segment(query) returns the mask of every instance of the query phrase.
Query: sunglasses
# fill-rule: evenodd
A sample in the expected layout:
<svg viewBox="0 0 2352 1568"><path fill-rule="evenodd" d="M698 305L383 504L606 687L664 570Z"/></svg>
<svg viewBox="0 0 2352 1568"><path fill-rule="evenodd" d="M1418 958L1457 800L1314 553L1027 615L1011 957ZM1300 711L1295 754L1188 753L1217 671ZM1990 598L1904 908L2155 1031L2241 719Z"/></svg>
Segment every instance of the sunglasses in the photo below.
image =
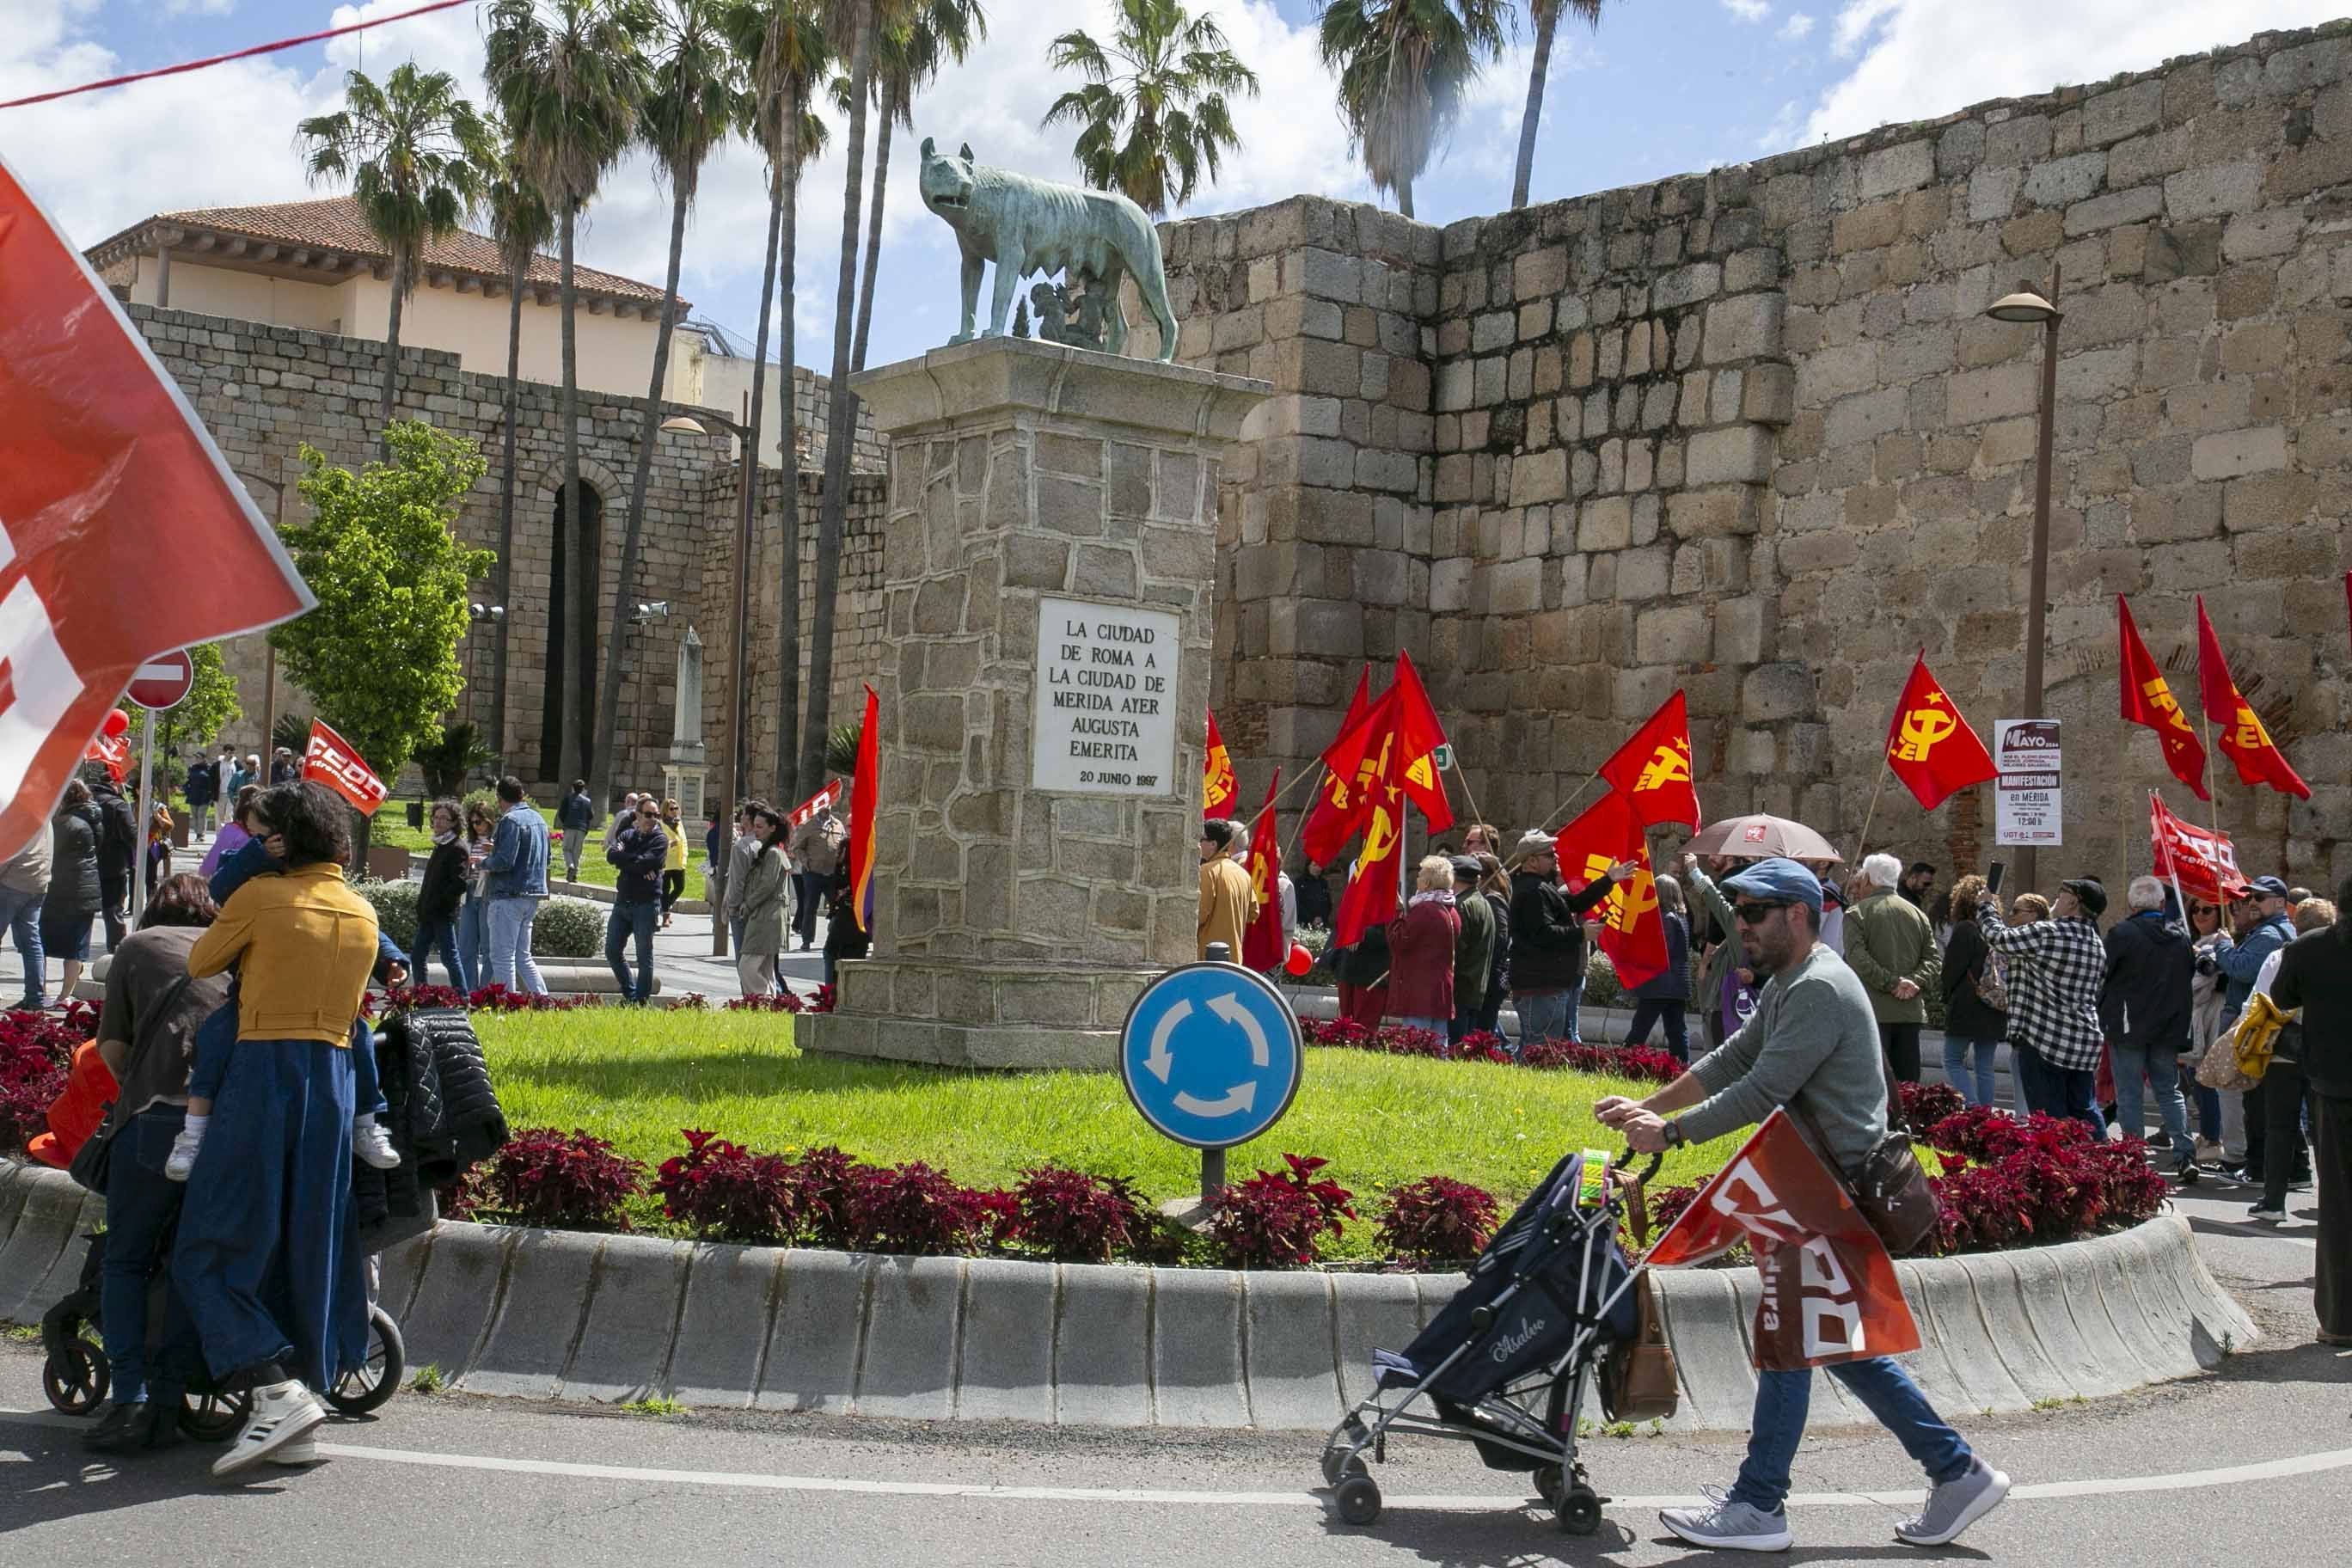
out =
<svg viewBox="0 0 2352 1568"><path fill-rule="evenodd" d="M1734 912L1741 923L1752 925L1760 923L1772 913L1791 907L1786 902L1775 902L1744 901L1734 905Z"/></svg>

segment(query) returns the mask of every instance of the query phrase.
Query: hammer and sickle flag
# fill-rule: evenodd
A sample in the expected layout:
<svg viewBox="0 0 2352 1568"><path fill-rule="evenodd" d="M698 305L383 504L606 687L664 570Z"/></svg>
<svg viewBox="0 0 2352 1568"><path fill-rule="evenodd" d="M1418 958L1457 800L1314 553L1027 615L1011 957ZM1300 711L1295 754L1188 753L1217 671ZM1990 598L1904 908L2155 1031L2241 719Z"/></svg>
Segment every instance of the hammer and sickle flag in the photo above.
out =
<svg viewBox="0 0 2352 1568"><path fill-rule="evenodd" d="M1637 868L1630 880L1615 884L1599 911L1602 921L1596 940L1616 969L1621 984L1629 990L1664 972L1668 963L1668 944L1657 897L1643 825L1627 795L1612 789L1560 831L1556 841L1561 875L1573 889L1605 876L1613 861L1626 861Z"/></svg>
<svg viewBox="0 0 2352 1568"><path fill-rule="evenodd" d="M1695 831L1704 826L1693 783L1692 754L1685 692L1678 689L1599 770L1601 776L1627 799L1644 827L1675 823Z"/></svg>
<svg viewBox="0 0 2352 1568"><path fill-rule="evenodd" d="M1228 750L1222 737L1213 711L1207 714L1207 737L1204 757L1202 816L1204 820L1222 820L1230 817L1237 796L1237 785Z"/></svg>
<svg viewBox="0 0 2352 1568"><path fill-rule="evenodd" d="M2200 694L2205 715L2211 721L2223 727L2216 743L2234 762L2242 784L2263 784L2309 800L2312 791L2289 764L2253 709L2236 686L2200 595L2196 603L2199 633Z"/></svg>
<svg viewBox="0 0 2352 1568"><path fill-rule="evenodd" d="M1301 842L1307 863L1319 867L1328 866L1363 821L1366 793L1357 787L1357 767L1351 765L1342 773L1329 763L1328 756L1317 795L1301 830ZM1359 685L1339 727L1339 739L1344 739L1355 732L1371 706L1369 691L1369 663L1360 670Z"/></svg>
<svg viewBox="0 0 2352 1568"><path fill-rule="evenodd" d="M2170 772L2201 799L2210 798L2203 778L2206 759L2204 749L2141 638L2124 596L2117 595L2121 717L2127 721L2147 727L2158 734Z"/></svg>
<svg viewBox="0 0 2352 1568"><path fill-rule="evenodd" d="M1916 659L1885 737L1889 767L1927 810L1934 810L1957 790L1997 777L1997 770L1987 750L1925 664L1924 650Z"/></svg>
<svg viewBox="0 0 2352 1568"><path fill-rule="evenodd" d="M1281 863L1276 801L1281 774L1277 767L1270 779L1265 802L1251 828L1247 864L1255 911L1244 933L1242 961L1247 967L1263 972L1279 968L1287 953L1279 885Z"/></svg>

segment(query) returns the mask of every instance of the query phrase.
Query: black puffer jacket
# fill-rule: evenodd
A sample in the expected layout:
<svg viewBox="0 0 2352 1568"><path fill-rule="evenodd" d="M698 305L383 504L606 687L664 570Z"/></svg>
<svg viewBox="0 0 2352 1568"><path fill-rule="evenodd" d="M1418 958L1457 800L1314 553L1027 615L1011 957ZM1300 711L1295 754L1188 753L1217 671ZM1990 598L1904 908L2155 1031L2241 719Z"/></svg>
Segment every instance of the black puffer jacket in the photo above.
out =
<svg viewBox="0 0 2352 1568"><path fill-rule="evenodd" d="M94 803L76 807L60 806L52 820L52 868L50 883L44 900L44 914L61 919L87 917L101 908L101 885L96 851L101 815Z"/></svg>
<svg viewBox="0 0 2352 1568"><path fill-rule="evenodd" d="M100 878L104 888L111 889L127 888L131 879L133 862L139 851L139 831L130 805L110 780L93 785L94 805L101 821L97 844Z"/></svg>
<svg viewBox="0 0 2352 1568"><path fill-rule="evenodd" d="M444 1186L506 1143L509 1129L488 1073L481 1048L464 1010L424 1008L387 1018L380 1054L381 1074L389 1112L384 1120L404 1159L403 1171L415 1170L416 1181L427 1188Z"/></svg>
<svg viewBox="0 0 2352 1568"><path fill-rule="evenodd" d="M2194 952L2186 932L2157 916L2137 914L2114 925L2105 936L2106 973L2099 1002L2100 1022L2111 1040L2126 1048L2177 1053L2189 1048Z"/></svg>
<svg viewBox="0 0 2352 1568"><path fill-rule="evenodd" d="M1567 990L1584 984L1586 941L1580 917L1604 900L1614 884L1605 874L1572 895L1544 876L1523 871L1514 873L1510 921L1512 937L1511 987L1514 993Z"/></svg>

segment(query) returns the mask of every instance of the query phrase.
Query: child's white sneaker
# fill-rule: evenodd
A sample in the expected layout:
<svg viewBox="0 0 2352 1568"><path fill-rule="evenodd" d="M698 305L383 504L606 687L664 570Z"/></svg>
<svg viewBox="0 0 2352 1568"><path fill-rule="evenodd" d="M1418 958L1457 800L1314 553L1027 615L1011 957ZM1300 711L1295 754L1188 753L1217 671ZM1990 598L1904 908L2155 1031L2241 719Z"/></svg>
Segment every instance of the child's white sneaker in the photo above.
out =
<svg viewBox="0 0 2352 1568"><path fill-rule="evenodd" d="M400 1164L400 1157L393 1144L387 1130L372 1114L355 1119L353 1125L354 1152L361 1160L376 1170L392 1170Z"/></svg>
<svg viewBox="0 0 2352 1568"><path fill-rule="evenodd" d="M167 1180L183 1183L188 1180L203 1142L203 1131L184 1128L176 1135L166 1160L163 1173Z"/></svg>

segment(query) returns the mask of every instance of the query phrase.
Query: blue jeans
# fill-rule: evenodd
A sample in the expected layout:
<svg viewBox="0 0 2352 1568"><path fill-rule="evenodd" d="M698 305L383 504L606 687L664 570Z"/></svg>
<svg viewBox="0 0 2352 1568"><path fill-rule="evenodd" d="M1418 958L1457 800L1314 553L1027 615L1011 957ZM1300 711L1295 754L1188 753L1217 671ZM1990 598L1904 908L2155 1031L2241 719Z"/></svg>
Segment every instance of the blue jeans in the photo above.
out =
<svg viewBox="0 0 2352 1568"><path fill-rule="evenodd" d="M1947 1031L1944 1039L1944 1061L1948 1080L1971 1108L1992 1105L1995 1094L1996 1066L1999 1040L1970 1038ZM1970 1051L1974 1051L1974 1068L1969 1067Z"/></svg>
<svg viewBox="0 0 2352 1568"><path fill-rule="evenodd" d="M1446 1018L1427 1016L1402 1016L1400 1021L1403 1027L1429 1030L1443 1038L1447 1033L1450 1020Z"/></svg>
<svg viewBox="0 0 2352 1568"><path fill-rule="evenodd" d="M654 979L653 954L654 933L660 917L659 900L615 901L608 917L604 953L618 983L623 999L642 1004L648 1001ZM637 973L634 986L624 956L625 943L634 932Z"/></svg>
<svg viewBox="0 0 2352 1568"><path fill-rule="evenodd" d="M2220 1143L2223 1142L2223 1111L2221 1091L2200 1083L2196 1086L2199 1134L2210 1142Z"/></svg>
<svg viewBox="0 0 2352 1568"><path fill-rule="evenodd" d="M464 973L473 979L469 990L485 983L488 977L488 942L484 900L469 895L462 902L457 920L457 942Z"/></svg>
<svg viewBox="0 0 2352 1568"><path fill-rule="evenodd" d="M510 990L520 989L537 994L546 994L548 989L530 952L532 927L540 900L533 897L499 897L485 900L487 937L490 979Z"/></svg>
<svg viewBox="0 0 2352 1568"><path fill-rule="evenodd" d="M731 945L730 952L740 956L742 947L742 941L746 921L745 917L730 915L727 919Z"/></svg>
<svg viewBox="0 0 2352 1568"><path fill-rule="evenodd" d="M1686 1004L1684 1000L1639 998L1636 1002L1625 1043L1630 1046L1646 1045L1653 1022L1663 1024L1666 1049L1679 1061L1687 1063L1689 1059L1687 1032Z"/></svg>
<svg viewBox="0 0 2352 1568"><path fill-rule="evenodd" d="M188 1094L215 1102L222 1093L237 1040L238 1018L235 1000L215 1008L199 1027L194 1045ZM389 1109L381 1092L374 1035L365 1020L355 1020L349 1043L353 1078L353 1101L359 1115L381 1114Z"/></svg>
<svg viewBox="0 0 2352 1568"><path fill-rule="evenodd" d="M1515 999L1520 1021L1520 1048L1522 1053L1529 1042L1546 1039L1568 1039L1575 1037L1581 986L1561 990L1520 994Z"/></svg>
<svg viewBox="0 0 2352 1568"><path fill-rule="evenodd" d="M2111 1047L2119 1122L2126 1137L2143 1138L2146 1129L2142 1092L2143 1079L2153 1089L2161 1122L2175 1163L2193 1159L2194 1143L2188 1131L2186 1101L2179 1082L2177 1051L2146 1050L2113 1044Z"/></svg>
<svg viewBox="0 0 2352 1568"><path fill-rule="evenodd" d="M1891 1358L1880 1357L1833 1364L1822 1369L1840 1381L1900 1442L1934 1484L1943 1484L1967 1474L1973 1454L1960 1436L1938 1416L1904 1369ZM1790 1469L1807 1424L1811 1393L1810 1370L1759 1370L1748 1453L1729 1496L1770 1513L1780 1513L1790 1489Z"/></svg>
<svg viewBox="0 0 2352 1568"><path fill-rule="evenodd" d="M37 1011L46 1005L46 962L40 929L41 913L45 896L43 892L21 892L0 888L0 930L11 936L26 968L25 1008Z"/></svg>
<svg viewBox="0 0 2352 1568"><path fill-rule="evenodd" d="M2084 1121L2101 1141L2105 1138L2105 1123L2095 1103L2095 1069L2062 1068L2049 1062L2034 1046L2014 1044L2012 1060L2021 1100L2025 1110L2061 1118L2074 1117Z"/></svg>
<svg viewBox="0 0 2352 1568"><path fill-rule="evenodd" d="M151 1363L149 1323L151 1280L165 1265L160 1243L179 1211L184 1188L163 1176L163 1166L185 1116L182 1107L158 1104L132 1118L120 1131L109 1163L105 1248L100 1287L102 1333L111 1374L112 1398L124 1405L149 1397L151 1374L167 1395L170 1386L183 1386L203 1368L192 1325L175 1293L166 1291L163 1342Z"/></svg>
<svg viewBox="0 0 2352 1568"><path fill-rule="evenodd" d="M470 955L465 952L459 938L457 921L453 919L432 923L419 923L409 964L413 984L422 985L429 983L429 961L436 948L440 951L451 984L461 991L470 993L474 988Z"/></svg>

